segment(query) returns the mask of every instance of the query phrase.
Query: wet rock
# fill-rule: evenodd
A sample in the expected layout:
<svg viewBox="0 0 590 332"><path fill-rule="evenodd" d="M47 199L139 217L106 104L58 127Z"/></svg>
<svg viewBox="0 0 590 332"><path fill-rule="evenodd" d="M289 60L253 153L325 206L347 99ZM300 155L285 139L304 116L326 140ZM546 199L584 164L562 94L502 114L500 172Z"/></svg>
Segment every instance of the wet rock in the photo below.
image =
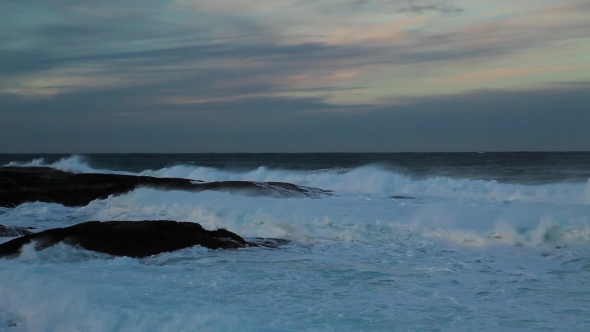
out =
<svg viewBox="0 0 590 332"><path fill-rule="evenodd" d="M137 258L145 257L178 250L198 245L211 249L235 249L250 246L276 247L281 244L281 240L273 239L261 239L255 242L248 242L238 235L225 229L206 230L198 223L163 220L148 220L146 221L109 221L105 222L91 221L64 228L57 228L23 236L4 243L0 245L0 257L8 257L18 255L23 245L35 242L35 250L41 250L61 242L89 250L116 256L125 256Z"/></svg>
<svg viewBox="0 0 590 332"><path fill-rule="evenodd" d="M0 237L17 237L19 236L31 234L33 229L36 229L33 227L7 227L3 225L0 225Z"/></svg>
<svg viewBox="0 0 590 332"><path fill-rule="evenodd" d="M10 331L14 330L10 328L16 327L18 326L17 322L21 322L21 321L18 316L15 315L7 312L0 311L0 331Z"/></svg>
<svg viewBox="0 0 590 332"><path fill-rule="evenodd" d="M23 188L16 182L12 179L8 177L0 177L0 188L2 188L10 190L19 190Z"/></svg>
<svg viewBox="0 0 590 332"><path fill-rule="evenodd" d="M111 195L118 195L126 193L140 187L148 187L167 190L203 191L207 190L237 192L254 195L277 197L322 197L331 193L321 189L294 185L289 183L275 182L225 181L217 182L201 182L189 179L175 178L160 178L145 176L89 173L79 174L65 172L47 167L10 167L0 167L0 207L14 207L27 202L37 202L57 203L67 206L84 206L96 199L104 199Z"/></svg>
<svg viewBox="0 0 590 332"><path fill-rule="evenodd" d="M407 196L397 195L396 196L392 196L390 197L397 200L400 199L414 199L414 197Z"/></svg>
<svg viewBox="0 0 590 332"><path fill-rule="evenodd" d="M271 238L263 238L257 237L249 240L249 245L260 246L258 247L274 248L278 248L282 246L286 245L292 242L290 241L285 239Z"/></svg>

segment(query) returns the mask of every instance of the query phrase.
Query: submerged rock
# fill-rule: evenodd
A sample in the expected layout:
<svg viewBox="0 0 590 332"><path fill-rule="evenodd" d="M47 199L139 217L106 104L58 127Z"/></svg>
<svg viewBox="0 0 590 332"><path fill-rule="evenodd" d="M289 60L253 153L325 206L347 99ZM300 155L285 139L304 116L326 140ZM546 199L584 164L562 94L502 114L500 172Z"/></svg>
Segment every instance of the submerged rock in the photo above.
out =
<svg viewBox="0 0 590 332"><path fill-rule="evenodd" d="M57 203L67 206L84 206L96 199L104 199L111 195L118 195L126 193L140 187L149 187L167 190L203 191L207 190L241 192L249 194L276 197L318 197L329 195L329 191L280 182L260 182L238 181L204 182L180 178L160 178L145 176L91 173L76 174L62 171L47 167L11 167L0 167L0 207L13 207L28 202L38 202Z"/></svg>
<svg viewBox="0 0 590 332"><path fill-rule="evenodd" d="M415 199L415 198L410 196L394 195L396 196L392 196L390 197L397 200L402 199Z"/></svg>
<svg viewBox="0 0 590 332"><path fill-rule="evenodd" d="M7 227L3 225L0 225L0 237L16 237L24 235L31 234L32 232L31 230L36 228L32 227Z"/></svg>
<svg viewBox="0 0 590 332"><path fill-rule="evenodd" d="M41 250L61 242L89 250L116 256L126 256L136 258L145 257L178 250L198 245L211 249L234 249L255 246L274 247L284 244L284 240L272 239L259 239L253 242L248 242L238 235L225 229L206 230L198 223L163 220L147 220L145 221L109 221L105 222L91 221L64 228L57 228L23 236L4 243L0 245L0 257L6 257L18 255L23 245L35 242L35 250Z"/></svg>
<svg viewBox="0 0 590 332"><path fill-rule="evenodd" d="M21 323L21 321L18 316L15 315L7 312L0 311L0 331L6 330L10 331L14 329L7 330L10 328L16 327L18 326L17 322Z"/></svg>

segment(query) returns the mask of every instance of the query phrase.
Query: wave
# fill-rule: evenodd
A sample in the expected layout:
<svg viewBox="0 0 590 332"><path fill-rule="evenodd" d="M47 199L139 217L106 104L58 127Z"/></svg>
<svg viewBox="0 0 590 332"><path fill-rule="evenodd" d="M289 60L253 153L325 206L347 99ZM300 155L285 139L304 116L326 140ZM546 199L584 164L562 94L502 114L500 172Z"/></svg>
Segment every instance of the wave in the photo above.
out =
<svg viewBox="0 0 590 332"><path fill-rule="evenodd" d="M197 222L207 229L225 228L246 238L263 237L285 238L305 247L320 246L332 243L359 243L374 246L402 248L407 245L424 243L425 239L450 242L464 246L484 247L501 245L534 247L561 246L590 246L590 226L587 216L588 206L578 205L568 209L542 203L517 204L513 206L495 202L482 202L478 204L464 204L445 200L423 201L398 201L382 197L343 196L320 199L295 199L279 200L267 197L234 196L226 193L210 192L197 193L180 191L162 191L146 188L142 188L130 193L92 202L87 206L79 208L68 208L57 204L29 203L7 210L0 217L0 223L9 226L35 226L39 230L70 225L91 220L147 220L162 219Z"/></svg>
<svg viewBox="0 0 590 332"><path fill-rule="evenodd" d="M423 234L428 237L441 238L459 244L464 245L481 247L497 245L512 245L520 247L553 247L559 249L570 246L587 246L590 242L590 227L582 225L565 226L558 223L553 222L551 218L542 218L536 226L532 227L518 227L502 222L497 222L492 230L484 232L478 232L469 230L453 229L424 229Z"/></svg>
<svg viewBox="0 0 590 332"><path fill-rule="evenodd" d="M136 173L122 171L98 169L91 167L85 157L80 155L72 155L51 163L46 162L44 158L37 158L27 162L18 162L12 161L3 166L33 167L38 167L42 166L49 167L67 172L78 173L95 173L118 174L124 174L133 175Z"/></svg>
<svg viewBox="0 0 590 332"><path fill-rule="evenodd" d="M42 159L35 159L27 163L9 163L10 166L45 166L76 173L91 173L132 174L159 177L174 177L208 181L226 181L285 182L344 193L351 193L440 197L465 200L479 200L509 202L546 202L584 204L590 204L590 180L585 183L559 183L539 185L528 185L500 183L494 180L490 181L467 179L458 179L440 176L419 180L413 179L409 176L391 171L377 165L369 165L352 169L332 169L308 171L275 169L260 167L252 170L232 171L192 165L177 165L156 170L146 170L136 173L113 170L96 169L90 166L83 156L73 155L52 163L47 163Z"/></svg>

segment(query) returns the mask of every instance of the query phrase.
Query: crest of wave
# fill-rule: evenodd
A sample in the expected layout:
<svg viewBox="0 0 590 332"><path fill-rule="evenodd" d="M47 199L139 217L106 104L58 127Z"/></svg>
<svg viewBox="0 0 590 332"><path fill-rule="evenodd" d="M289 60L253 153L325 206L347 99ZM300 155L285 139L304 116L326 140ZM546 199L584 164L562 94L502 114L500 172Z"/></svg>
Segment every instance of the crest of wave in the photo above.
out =
<svg viewBox="0 0 590 332"><path fill-rule="evenodd" d="M590 180L585 183L559 183L539 185L525 185L473 179L459 179L440 176L417 180L409 176L391 171L376 165L369 165L347 170L337 169L309 170L310 171L275 169L261 167L251 170L234 171L191 165L178 165L155 170L145 170L137 175L161 177L174 177L208 181L228 181L285 182L341 192L398 195L430 196L469 200L544 202L590 204ZM92 173L137 174L123 171L93 169L82 155L73 155L48 164L42 158L33 160L27 163L8 163L13 166L49 166L60 170L77 173Z"/></svg>
<svg viewBox="0 0 590 332"><path fill-rule="evenodd" d="M6 166L35 167L42 166L49 167L67 172L76 173L97 173L120 174L132 174L134 173L120 171L96 169L90 166L87 159L81 155L72 155L51 163L46 162L44 158L37 158L27 162L9 162Z"/></svg>
<svg viewBox="0 0 590 332"><path fill-rule="evenodd" d="M565 203L590 204L590 179L586 184L574 183L560 183L541 185L527 185L500 183L494 180L457 179L446 177L435 177L417 180L405 175L393 172L378 166L370 165L347 170L324 170L302 171L272 169L261 167L247 171L227 171L214 168L179 165L155 171L145 171L140 174L161 177L177 177L208 181L226 181L233 180L267 182L273 181L286 182L342 192L399 195L422 195L453 198L457 199L503 201L556 202Z"/></svg>

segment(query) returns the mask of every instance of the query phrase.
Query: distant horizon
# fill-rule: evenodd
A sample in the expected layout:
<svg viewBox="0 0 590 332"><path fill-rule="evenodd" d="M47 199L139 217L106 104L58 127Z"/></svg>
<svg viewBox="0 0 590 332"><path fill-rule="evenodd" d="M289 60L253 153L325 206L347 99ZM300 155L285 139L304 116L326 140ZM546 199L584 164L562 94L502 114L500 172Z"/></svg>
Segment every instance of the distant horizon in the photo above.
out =
<svg viewBox="0 0 590 332"><path fill-rule="evenodd" d="M355 151L333 152L0 152L0 155L72 155L101 154L468 154L489 154L512 153L590 153L590 150L586 151L570 151L565 150L561 151L446 151L442 152L432 151L409 151L387 152L361 152Z"/></svg>

